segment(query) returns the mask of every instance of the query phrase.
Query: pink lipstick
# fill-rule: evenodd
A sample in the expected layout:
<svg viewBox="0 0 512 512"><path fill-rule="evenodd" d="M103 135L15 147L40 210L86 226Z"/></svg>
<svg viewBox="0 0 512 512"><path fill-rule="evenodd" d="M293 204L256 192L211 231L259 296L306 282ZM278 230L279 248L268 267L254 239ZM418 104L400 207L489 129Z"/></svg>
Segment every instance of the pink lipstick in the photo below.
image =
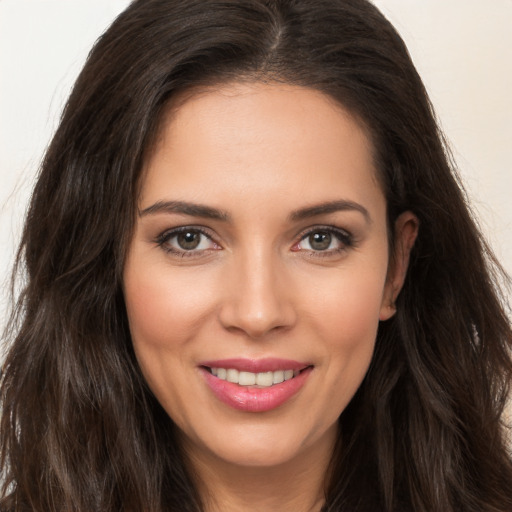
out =
<svg viewBox="0 0 512 512"><path fill-rule="evenodd" d="M265 412L276 408L283 404L300 391L310 375L313 368L312 364L290 360L270 358L255 360L238 358L201 362L200 369L206 383L217 398L224 403L235 409L250 412Z"/></svg>

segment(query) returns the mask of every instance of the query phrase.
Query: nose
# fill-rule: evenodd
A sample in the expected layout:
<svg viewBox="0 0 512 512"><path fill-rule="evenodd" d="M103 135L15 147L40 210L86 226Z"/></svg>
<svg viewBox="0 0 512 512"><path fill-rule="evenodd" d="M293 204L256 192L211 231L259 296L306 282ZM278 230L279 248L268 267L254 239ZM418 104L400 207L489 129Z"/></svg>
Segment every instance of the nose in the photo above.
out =
<svg viewBox="0 0 512 512"><path fill-rule="evenodd" d="M224 328L233 332L240 332L251 338L260 339L271 332L288 329L294 325L297 319L293 301L290 279L277 255L252 250L248 255L235 258L224 284L224 299L220 309L219 319Z"/></svg>

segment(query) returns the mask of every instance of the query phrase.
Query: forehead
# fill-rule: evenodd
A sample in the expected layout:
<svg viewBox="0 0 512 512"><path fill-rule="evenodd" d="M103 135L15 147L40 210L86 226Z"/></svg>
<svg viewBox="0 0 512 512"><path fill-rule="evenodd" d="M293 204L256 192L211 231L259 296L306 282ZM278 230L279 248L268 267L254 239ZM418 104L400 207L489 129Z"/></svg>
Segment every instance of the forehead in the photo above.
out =
<svg viewBox="0 0 512 512"><path fill-rule="evenodd" d="M367 196L381 192L374 163L372 143L362 123L330 97L316 90L292 85L255 83L232 83L214 88L189 91L174 101L163 120L157 142L145 168L142 186L141 203L159 200L162 194L172 194L174 199L193 199L198 201L219 202L231 199L234 194L250 198L256 195L287 194L279 200L284 203L287 195L315 203L350 193L359 201L370 200Z"/></svg>

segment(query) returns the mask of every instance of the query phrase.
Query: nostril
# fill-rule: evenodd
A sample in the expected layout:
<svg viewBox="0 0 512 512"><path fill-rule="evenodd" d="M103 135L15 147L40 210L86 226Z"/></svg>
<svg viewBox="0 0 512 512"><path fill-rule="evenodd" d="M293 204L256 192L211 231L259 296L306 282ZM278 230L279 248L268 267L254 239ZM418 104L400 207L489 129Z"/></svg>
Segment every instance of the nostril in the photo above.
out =
<svg viewBox="0 0 512 512"><path fill-rule="evenodd" d="M238 304L225 307L222 311L219 318L222 325L225 329L233 333L242 332L247 336L253 339L260 339L270 334L274 334L288 329L295 324L295 316L292 311L284 311L284 307L277 307L267 311L252 312L245 309L243 304L237 303Z"/></svg>

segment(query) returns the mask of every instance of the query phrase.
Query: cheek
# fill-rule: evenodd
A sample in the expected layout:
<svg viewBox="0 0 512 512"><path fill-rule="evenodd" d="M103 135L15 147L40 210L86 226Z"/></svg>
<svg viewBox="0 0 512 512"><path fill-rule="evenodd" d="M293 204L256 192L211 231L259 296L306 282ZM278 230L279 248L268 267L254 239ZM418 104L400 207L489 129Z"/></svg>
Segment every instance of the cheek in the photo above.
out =
<svg viewBox="0 0 512 512"><path fill-rule="evenodd" d="M311 330L323 343L317 347L323 352L322 362L324 385L324 405L332 420L338 417L352 398L363 380L372 359L379 322L379 316L385 282L385 268L379 267L374 269L367 267L364 272L355 270L340 272L338 276L331 276L330 280L324 284L322 293L312 296L308 306Z"/></svg>
<svg viewBox="0 0 512 512"><path fill-rule="evenodd" d="M344 268L326 275L324 279L311 284L309 293L303 290L303 297L310 297L305 307L317 321L318 325L323 326L330 339L350 340L357 344L359 340L363 341L369 333L376 333L385 288L386 272L385 266L380 265L374 267L368 266L360 268L358 266Z"/></svg>
<svg viewBox="0 0 512 512"><path fill-rule="evenodd" d="M191 353L187 348L192 340L196 337L205 317L212 308L212 296L197 284L205 279L197 273L171 272L167 266L144 264L139 265L136 259L132 257L126 264L124 275L124 290L126 306L133 346L140 368L149 386L162 405L175 420L179 421L182 411L187 410L182 397L186 397L190 382L190 375L186 370L194 367Z"/></svg>
<svg viewBox="0 0 512 512"><path fill-rule="evenodd" d="M355 378L357 387L364 376L372 358L379 322L378 318L379 302L374 300L374 295L365 293L361 289L359 295L351 300L345 300L340 307L331 309L325 320L329 333L326 337L326 344L329 351L329 358L335 372L342 373L348 384Z"/></svg>
<svg viewBox="0 0 512 512"><path fill-rule="evenodd" d="M198 320L211 308L211 296L200 275L186 272L174 273L166 272L156 266L145 266L127 265L125 272L125 299L132 337L135 346L143 344L164 350L171 350L193 336L199 324Z"/></svg>

